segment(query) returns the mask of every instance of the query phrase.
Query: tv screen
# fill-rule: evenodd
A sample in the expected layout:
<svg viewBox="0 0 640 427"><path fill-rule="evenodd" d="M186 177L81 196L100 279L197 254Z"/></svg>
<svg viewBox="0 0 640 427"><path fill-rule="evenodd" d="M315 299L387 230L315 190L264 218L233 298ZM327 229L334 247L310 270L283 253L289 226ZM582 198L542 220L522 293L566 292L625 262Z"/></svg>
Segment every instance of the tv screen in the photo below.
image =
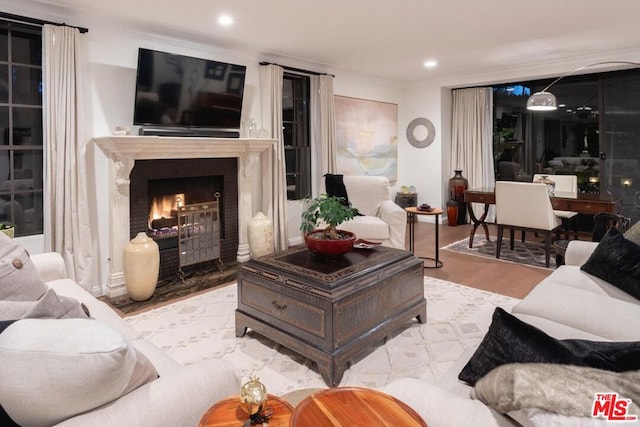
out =
<svg viewBox="0 0 640 427"><path fill-rule="evenodd" d="M181 55L139 48L134 116L134 125L173 128L206 128L228 130L238 130L240 125L246 66L190 57Z"/></svg>

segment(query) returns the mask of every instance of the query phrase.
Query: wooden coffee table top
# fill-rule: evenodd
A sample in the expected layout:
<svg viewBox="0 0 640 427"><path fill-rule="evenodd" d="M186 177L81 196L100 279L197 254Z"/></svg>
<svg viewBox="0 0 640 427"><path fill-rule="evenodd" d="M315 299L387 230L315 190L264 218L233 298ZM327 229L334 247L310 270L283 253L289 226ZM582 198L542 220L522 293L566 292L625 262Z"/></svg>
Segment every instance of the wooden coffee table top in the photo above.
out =
<svg viewBox="0 0 640 427"><path fill-rule="evenodd" d="M353 387L340 387L326 390L315 393L301 401L296 408L290 421L290 427L312 427L323 426L327 427L376 426L412 427L428 427L424 420L410 407L394 397L372 389Z"/></svg>
<svg viewBox="0 0 640 427"><path fill-rule="evenodd" d="M247 413L243 410L240 404L239 396L232 396L216 403L210 407L200 420L199 427L240 427L249 418ZM271 408L274 412L273 416L269 418L268 423L269 427L288 427L291 416L294 408L287 402L274 395L268 394L268 401L266 406Z"/></svg>

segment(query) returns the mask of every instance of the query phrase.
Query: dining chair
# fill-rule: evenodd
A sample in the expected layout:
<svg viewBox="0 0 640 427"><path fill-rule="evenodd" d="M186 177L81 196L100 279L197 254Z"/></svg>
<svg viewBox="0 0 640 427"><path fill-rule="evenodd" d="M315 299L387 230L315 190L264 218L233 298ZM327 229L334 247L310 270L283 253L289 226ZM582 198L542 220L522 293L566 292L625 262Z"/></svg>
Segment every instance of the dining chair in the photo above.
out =
<svg viewBox="0 0 640 427"><path fill-rule="evenodd" d="M555 233L555 238L559 240L562 221L555 214L545 185L540 183L530 183L506 181L497 181L495 189L496 223L498 230L496 249L496 258L500 258L504 228L510 229L510 249L514 250L514 236L515 230L534 232L544 234L545 254L545 265L549 267L551 254L552 234Z"/></svg>
<svg viewBox="0 0 640 427"><path fill-rule="evenodd" d="M533 182L536 182L540 178L546 176L551 180L555 182L555 192L570 197L577 197L578 191L576 175L557 175L533 174ZM578 213L573 211L558 210L554 210L554 214L562 220L565 238L569 240L570 229L572 229L574 238L577 236L577 217Z"/></svg>

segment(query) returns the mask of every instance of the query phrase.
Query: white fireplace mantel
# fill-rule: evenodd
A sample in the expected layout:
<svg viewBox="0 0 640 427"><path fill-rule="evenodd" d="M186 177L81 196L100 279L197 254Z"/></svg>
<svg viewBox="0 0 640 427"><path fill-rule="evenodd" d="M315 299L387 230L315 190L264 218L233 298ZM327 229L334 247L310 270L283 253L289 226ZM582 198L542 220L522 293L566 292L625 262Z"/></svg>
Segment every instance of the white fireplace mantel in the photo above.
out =
<svg viewBox="0 0 640 427"><path fill-rule="evenodd" d="M109 167L109 253L110 263L107 284L107 296L112 297L126 294L123 272L123 249L129 240L130 226L130 200L129 185L130 174L136 160L205 158L238 158L238 188L239 242L237 256L239 262L249 261L249 248L247 236L247 229L257 195L251 180L267 175L273 158L274 139L257 139L145 136L109 136L94 138L93 141L110 160ZM261 180L262 201L270 201L272 192L271 180Z"/></svg>

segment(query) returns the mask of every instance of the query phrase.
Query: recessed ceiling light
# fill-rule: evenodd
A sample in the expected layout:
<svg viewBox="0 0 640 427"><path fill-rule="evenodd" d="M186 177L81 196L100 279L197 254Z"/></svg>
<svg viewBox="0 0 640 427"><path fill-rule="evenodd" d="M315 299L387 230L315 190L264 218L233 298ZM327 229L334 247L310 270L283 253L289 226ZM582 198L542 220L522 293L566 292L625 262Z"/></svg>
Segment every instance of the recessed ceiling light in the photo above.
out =
<svg viewBox="0 0 640 427"><path fill-rule="evenodd" d="M234 21L232 17L229 15L220 15L218 18L218 24L224 27L228 27L232 25Z"/></svg>
<svg viewBox="0 0 640 427"><path fill-rule="evenodd" d="M429 60L424 62L424 67L429 68L434 68L437 64L438 63L434 60Z"/></svg>

